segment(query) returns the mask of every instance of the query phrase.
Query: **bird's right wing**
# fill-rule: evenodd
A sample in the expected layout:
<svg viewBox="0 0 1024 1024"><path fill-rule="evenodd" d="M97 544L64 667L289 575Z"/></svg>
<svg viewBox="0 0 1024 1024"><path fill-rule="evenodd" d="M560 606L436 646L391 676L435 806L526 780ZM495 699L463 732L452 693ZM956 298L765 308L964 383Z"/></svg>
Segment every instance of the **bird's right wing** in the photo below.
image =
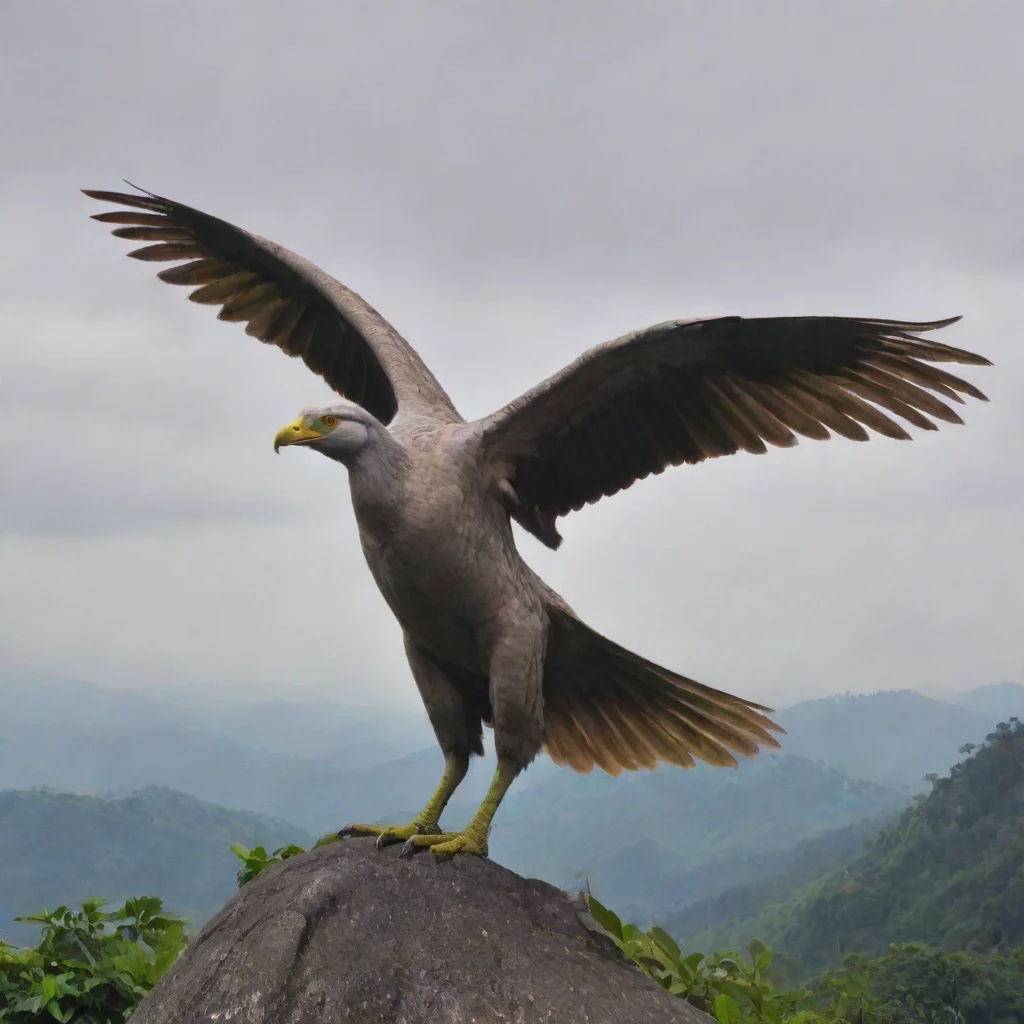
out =
<svg viewBox="0 0 1024 1024"><path fill-rule="evenodd" d="M937 428L930 417L952 423L962 422L945 400L962 403L961 393L984 400L978 388L931 364L945 362L986 365L984 356L915 336L953 323L956 319L923 323L844 317L791 317L749 318L732 317L661 323L595 347L500 410L474 424L487 462L515 520L553 549L560 541L554 520L667 467L745 451L755 453L795 444L798 436L825 440L833 431L853 440L868 440L868 428L893 438L907 439L910 435L889 413L923 429Z"/></svg>
<svg viewBox="0 0 1024 1024"><path fill-rule="evenodd" d="M194 302L220 307L219 320L246 322L246 333L279 348L289 356L299 357L337 393L361 405L386 425L401 408L409 408L447 422L462 422L451 401L414 349L361 297L297 254L199 210L156 195L83 190L88 197L129 208L92 216L99 221L121 225L112 231L115 236L151 243L127 254L142 261L190 261L157 274L164 282L194 287L189 297Z"/></svg>

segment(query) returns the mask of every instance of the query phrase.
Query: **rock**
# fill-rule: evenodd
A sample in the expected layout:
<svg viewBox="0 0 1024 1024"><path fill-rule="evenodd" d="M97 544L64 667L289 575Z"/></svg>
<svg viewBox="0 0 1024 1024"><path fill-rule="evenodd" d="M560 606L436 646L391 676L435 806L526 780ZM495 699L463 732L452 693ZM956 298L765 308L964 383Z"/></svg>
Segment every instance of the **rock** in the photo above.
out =
<svg viewBox="0 0 1024 1024"><path fill-rule="evenodd" d="M132 1016L132 1024L336 1024L343 1022L402 1024L535 1024L709 1024L710 1018L641 974L563 892L545 883L525 879L489 861L466 855L440 862L428 853L399 859L397 846L378 852L371 838L336 842L272 866L239 890L205 927Z"/></svg>

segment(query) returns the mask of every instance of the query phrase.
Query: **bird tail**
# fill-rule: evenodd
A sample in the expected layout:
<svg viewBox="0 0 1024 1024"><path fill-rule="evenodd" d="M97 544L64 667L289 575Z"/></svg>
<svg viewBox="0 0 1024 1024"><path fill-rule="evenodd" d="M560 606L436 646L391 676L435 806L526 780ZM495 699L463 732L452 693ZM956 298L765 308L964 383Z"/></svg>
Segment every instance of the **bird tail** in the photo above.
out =
<svg viewBox="0 0 1024 1024"><path fill-rule="evenodd" d="M734 753L753 758L762 746L778 748L780 744L771 732L786 732L762 713L773 710L707 686L662 668L623 648L593 630L565 609L549 606L550 630L544 677L544 749L555 762L587 774L596 766L615 776L623 770L653 769L660 761L691 769L697 758L715 766L738 766Z"/></svg>

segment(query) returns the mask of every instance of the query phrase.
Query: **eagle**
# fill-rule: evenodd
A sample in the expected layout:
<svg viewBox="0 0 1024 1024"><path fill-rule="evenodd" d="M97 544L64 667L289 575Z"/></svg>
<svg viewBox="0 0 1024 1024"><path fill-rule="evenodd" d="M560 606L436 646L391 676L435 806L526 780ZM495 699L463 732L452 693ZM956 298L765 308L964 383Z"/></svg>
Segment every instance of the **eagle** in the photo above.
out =
<svg viewBox="0 0 1024 1024"><path fill-rule="evenodd" d="M985 397L976 387L935 364L991 365L980 355L922 337L961 318L921 322L833 316L721 317L669 320L592 347L562 369L490 415L467 422L413 347L363 298L293 251L189 206L140 189L135 193L83 190L87 196L119 208L93 215L118 237L145 244L127 254L137 260L175 264L157 273L161 281L190 288L190 301L216 308L218 319L245 324L245 333L302 360L338 397L309 405L275 435L273 448L307 447L346 467L359 538L370 572L401 627L407 661L444 758L443 778L425 808L406 826L347 824L337 836L375 835L378 848L401 841L404 855L428 847L438 857L462 852L486 856L493 817L512 783L540 752L578 772L654 769L661 762L689 769L697 760L723 767L779 744L769 708L690 679L626 649L590 627L527 565L517 547L513 522L553 550L561 544L558 519L670 467L832 436L865 442L871 431L897 440L911 438L904 424L924 430L962 421L951 405ZM493 729L497 766L483 801L463 830L446 833L439 820L474 756L483 754L483 726Z"/></svg>

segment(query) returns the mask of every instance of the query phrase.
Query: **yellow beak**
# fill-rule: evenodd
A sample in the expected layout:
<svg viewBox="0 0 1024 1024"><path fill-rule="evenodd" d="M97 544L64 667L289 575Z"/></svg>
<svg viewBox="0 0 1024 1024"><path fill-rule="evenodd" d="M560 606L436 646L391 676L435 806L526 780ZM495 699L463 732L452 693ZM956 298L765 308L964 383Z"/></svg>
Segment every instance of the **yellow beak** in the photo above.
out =
<svg viewBox="0 0 1024 1024"><path fill-rule="evenodd" d="M305 425L303 418L299 417L291 423L279 430L274 439L274 450L276 454L280 447L299 444L323 438L322 433Z"/></svg>

